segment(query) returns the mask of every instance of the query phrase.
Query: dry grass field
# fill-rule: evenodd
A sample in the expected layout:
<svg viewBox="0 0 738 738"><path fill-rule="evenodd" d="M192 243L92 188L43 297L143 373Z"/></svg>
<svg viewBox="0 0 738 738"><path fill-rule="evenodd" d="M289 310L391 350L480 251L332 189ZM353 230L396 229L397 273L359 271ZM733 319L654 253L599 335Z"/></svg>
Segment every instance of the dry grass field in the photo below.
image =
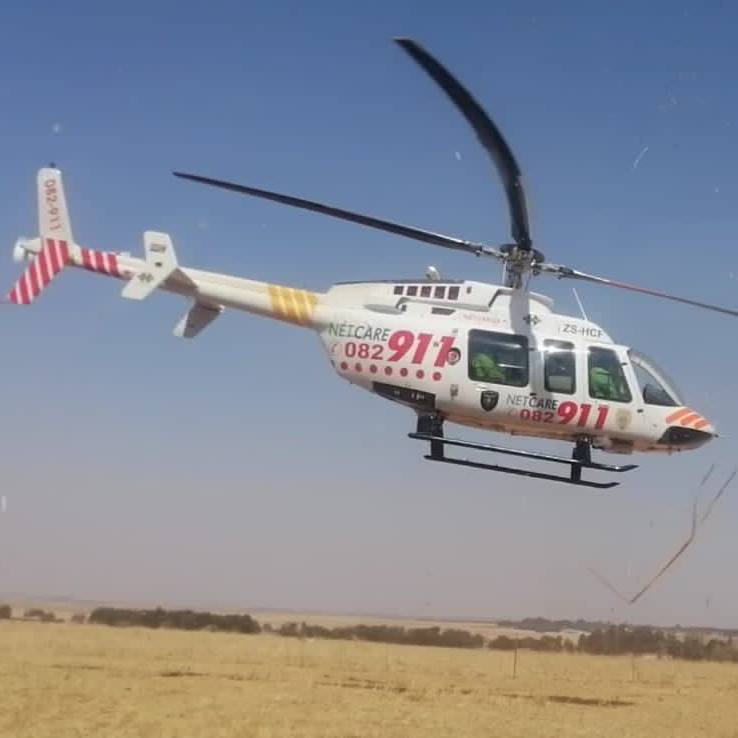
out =
<svg viewBox="0 0 738 738"><path fill-rule="evenodd" d="M267 635L256 636L108 628L101 626L0 621L0 736L18 738L61 738L85 736L329 737L548 736L738 737L738 669L736 665L524 652L519 653L517 678L512 678L512 653L439 649L336 641L303 641Z"/></svg>

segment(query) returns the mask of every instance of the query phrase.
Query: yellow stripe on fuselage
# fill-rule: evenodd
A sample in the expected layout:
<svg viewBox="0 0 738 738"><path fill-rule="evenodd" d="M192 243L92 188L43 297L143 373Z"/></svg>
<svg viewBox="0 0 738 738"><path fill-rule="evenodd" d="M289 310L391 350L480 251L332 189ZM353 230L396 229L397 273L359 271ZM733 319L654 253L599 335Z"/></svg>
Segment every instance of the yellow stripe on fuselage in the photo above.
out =
<svg viewBox="0 0 738 738"><path fill-rule="evenodd" d="M270 284L268 290L270 296L272 309L278 319L298 325L304 326L310 324L318 298L316 294L311 292Z"/></svg>

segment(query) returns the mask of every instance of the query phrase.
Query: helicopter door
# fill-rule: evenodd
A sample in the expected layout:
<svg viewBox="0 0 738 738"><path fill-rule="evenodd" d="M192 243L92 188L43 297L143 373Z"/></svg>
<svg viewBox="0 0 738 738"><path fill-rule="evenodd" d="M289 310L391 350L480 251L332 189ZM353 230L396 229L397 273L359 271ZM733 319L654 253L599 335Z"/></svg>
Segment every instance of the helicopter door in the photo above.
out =
<svg viewBox="0 0 738 738"><path fill-rule="evenodd" d="M637 387L624 348L613 346L587 346L585 350L569 341L545 339L537 356L542 368L536 372L538 396L547 404L552 401L557 423L594 431L616 428L621 432L637 432L642 419L642 405L631 388Z"/></svg>
<svg viewBox="0 0 738 738"><path fill-rule="evenodd" d="M587 392L589 400L597 405L597 417L602 419L601 425L614 441L618 438L623 440L643 432L644 428L643 404L641 396L637 391L638 383L624 348L613 346L591 346L587 348L586 364Z"/></svg>
<svg viewBox="0 0 738 738"><path fill-rule="evenodd" d="M458 405L466 415L486 417L490 413L498 412L507 405L511 396L527 395L530 377L529 340L527 336L479 329L470 329L467 335L465 360L459 363L459 368L465 376L460 384L461 390Z"/></svg>
<svg viewBox="0 0 738 738"><path fill-rule="evenodd" d="M587 364L588 389L590 398L606 402L621 403L632 403L633 397L624 368L628 364L615 348L597 346L588 347Z"/></svg>

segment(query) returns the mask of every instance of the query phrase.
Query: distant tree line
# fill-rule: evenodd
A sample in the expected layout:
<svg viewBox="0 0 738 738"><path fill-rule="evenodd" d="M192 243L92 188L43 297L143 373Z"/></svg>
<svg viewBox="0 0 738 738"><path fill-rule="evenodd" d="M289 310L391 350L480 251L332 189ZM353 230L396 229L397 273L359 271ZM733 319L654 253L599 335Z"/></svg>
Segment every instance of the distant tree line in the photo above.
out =
<svg viewBox="0 0 738 738"><path fill-rule="evenodd" d="M674 633L646 626L637 626L612 625L580 636L577 649L585 653L611 655L624 654L653 654L691 660L710 660L738 662L738 651L731 637L723 639L713 637L708 640L692 634L680 639Z"/></svg>
<svg viewBox="0 0 738 738"><path fill-rule="evenodd" d="M609 624L596 621L587 621L582 619L574 620L551 620L541 617L528 617L517 621L511 620L502 620L495 622L499 627L512 628L542 633L560 632L564 630L572 630L590 632L599 628L605 627Z"/></svg>
<svg viewBox="0 0 738 738"><path fill-rule="evenodd" d="M529 637L515 638L500 636L489 642L489 648L508 650L523 648L531 650L575 652L602 655L650 654L658 656L694 660L729 661L738 663L738 650L731 637L707 639L691 634L679 639L673 632L647 626L608 625L580 635L577 644L561 637L544 636L540 638Z"/></svg>
<svg viewBox="0 0 738 738"><path fill-rule="evenodd" d="M303 623L289 622L275 629L265 625L266 631L289 637L358 640L408 645L440 646L444 647L503 650L522 649L555 653L584 653L606 655L645 654L693 660L713 660L738 662L738 649L730 637L704 639L691 634L681 639L671 632L646 626L609 625L581 635L577 642L559 635L528 636L516 637L501 635L489 640L480 635L457 629L442 630L438 627L416 628L382 625L360 625L331 628Z"/></svg>
<svg viewBox="0 0 738 738"><path fill-rule="evenodd" d="M501 650L507 650L524 649L537 651L554 652L575 652L577 648L576 644L570 640L559 636L555 636L545 635L541 637L527 636L517 638L501 635L489 641L488 646L490 649Z"/></svg>
<svg viewBox="0 0 738 738"><path fill-rule="evenodd" d="M44 610L40 608L29 608L24 611L23 616L24 619L33 619L48 623L58 622L62 622L53 612Z"/></svg>
<svg viewBox="0 0 738 738"><path fill-rule="evenodd" d="M23 611L22 617L25 619L37 620L41 622L51 623L56 622L64 622L60 619L51 611L47 611L40 608L28 608ZM6 604L0 604L0 620L11 619L13 614L11 606Z"/></svg>
<svg viewBox="0 0 738 738"><path fill-rule="evenodd" d="M166 610L162 608L150 609L131 609L107 607L93 609L88 619L88 623L115 626L132 626L152 628L167 628L187 630L207 630L251 634L261 632L260 624L248 614L221 614L188 610Z"/></svg>
<svg viewBox="0 0 738 738"><path fill-rule="evenodd" d="M484 648L485 640L483 636L458 629L442 629L438 626L407 628L401 626L379 625L366 625L344 626L332 628L304 623L288 622L273 631L280 635L289 637L335 639L342 640L357 640L405 645L449 647L454 648Z"/></svg>
<svg viewBox="0 0 738 738"><path fill-rule="evenodd" d="M499 620L494 623L500 627L512 628L532 631L540 633L551 633L569 630L591 633L600 630L606 630L611 627L611 623L599 621L589 621L581 619L573 620L564 619L556 620L551 620L541 617L530 617L519 620ZM712 628L701 626L685 626L677 625L671 628L658 628L654 626L638 626L650 628L656 631L678 633L692 633L698 635L708 632L718 633L724 637L738 637L738 629Z"/></svg>
<svg viewBox="0 0 738 738"><path fill-rule="evenodd" d="M490 640L479 634L456 628L426 627L405 627L397 625L358 625L331 627L289 621L276 628L266 623L263 627L249 614L221 614L189 610L139 609L101 607L94 609L87 619L87 623L124 627L168 628L186 630L202 630L252 634L264 631L286 637L361 641L407 645L476 649L511 650L520 649L556 653L560 652L605 655L646 654L683 659L738 662L738 640L729 635L724 638L708 637L688 631L679 635L672 630L653 627L603 624L584 631L576 642L561 635L524 636L518 637L500 635ZM567 622L567 629L576 627L585 621L547 621L532 618L527 626L533 625L540 632L545 621L547 633L556 632L551 626L552 622ZM53 613L34 608L24 611L24 617L46 621L55 620ZM0 619L9 619L12 613L9 605L0 605ZM73 622L84 623L84 616L76 615ZM514 626L521 628L526 621L517 621Z"/></svg>

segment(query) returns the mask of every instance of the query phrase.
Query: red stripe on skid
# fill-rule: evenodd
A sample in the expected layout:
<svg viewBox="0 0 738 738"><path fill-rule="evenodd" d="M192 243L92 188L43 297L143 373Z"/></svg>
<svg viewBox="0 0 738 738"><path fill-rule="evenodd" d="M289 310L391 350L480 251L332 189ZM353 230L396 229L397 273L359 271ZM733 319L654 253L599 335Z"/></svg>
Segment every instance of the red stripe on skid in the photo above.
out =
<svg viewBox="0 0 738 738"><path fill-rule="evenodd" d="M81 249L82 253L83 264L84 268L90 269L94 269L91 251L85 248Z"/></svg>
<svg viewBox="0 0 738 738"><path fill-rule="evenodd" d="M105 265L104 254L101 252L95 251L93 253L95 265L95 268L97 271L104 272L106 271Z"/></svg>

